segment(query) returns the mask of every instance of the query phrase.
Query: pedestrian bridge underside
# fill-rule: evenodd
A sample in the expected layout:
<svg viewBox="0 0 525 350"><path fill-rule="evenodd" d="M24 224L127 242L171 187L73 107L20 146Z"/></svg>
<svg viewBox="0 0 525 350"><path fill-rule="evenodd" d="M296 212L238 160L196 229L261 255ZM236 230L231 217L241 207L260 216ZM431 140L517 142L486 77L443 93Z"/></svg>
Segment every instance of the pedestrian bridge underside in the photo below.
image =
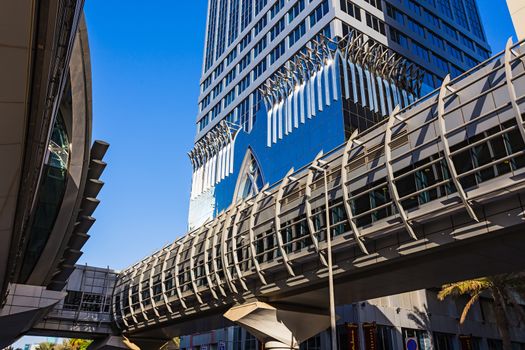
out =
<svg viewBox="0 0 525 350"><path fill-rule="evenodd" d="M524 48L510 43L504 52L454 80L445 79L441 89L403 110L397 110L382 124L365 133L352 135L346 144L324 155L320 154L310 165L297 171L292 170L278 183L264 188L254 197L236 203L216 218L121 273L113 295L112 312L120 331L134 339L162 339L226 325L222 315L230 307L255 300L288 307L307 306L311 309L326 310L328 306L326 240L327 225L325 197L328 197L329 227L332 237L336 304L342 304L417 289L438 286L442 283L485 275L525 269L525 216L525 130L521 111L525 111L525 83Z"/></svg>

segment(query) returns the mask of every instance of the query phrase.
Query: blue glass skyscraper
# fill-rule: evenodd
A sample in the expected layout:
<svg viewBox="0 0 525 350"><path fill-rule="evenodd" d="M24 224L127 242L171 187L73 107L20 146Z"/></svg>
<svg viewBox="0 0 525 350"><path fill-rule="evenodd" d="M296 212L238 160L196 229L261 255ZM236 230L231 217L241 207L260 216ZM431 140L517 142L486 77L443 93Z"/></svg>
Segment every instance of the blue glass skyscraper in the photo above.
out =
<svg viewBox="0 0 525 350"><path fill-rule="evenodd" d="M404 107L435 88L447 74L456 76L489 57L490 51L474 0L209 0L195 148L189 153L194 169L191 193L189 225L193 229L214 217L237 199L257 192L263 184L276 182L292 167L301 167L322 150L327 151L340 144L355 130L363 131L387 117L397 105Z"/></svg>

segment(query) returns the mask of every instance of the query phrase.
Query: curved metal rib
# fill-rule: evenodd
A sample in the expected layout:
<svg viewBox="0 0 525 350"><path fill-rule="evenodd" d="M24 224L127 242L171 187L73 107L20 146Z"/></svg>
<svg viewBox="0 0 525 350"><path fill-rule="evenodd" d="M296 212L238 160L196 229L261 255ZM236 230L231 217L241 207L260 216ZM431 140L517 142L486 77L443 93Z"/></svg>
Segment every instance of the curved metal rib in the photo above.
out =
<svg viewBox="0 0 525 350"><path fill-rule="evenodd" d="M446 134L446 126L444 117L445 113L445 100L447 88L450 81L450 75L447 75L444 80L440 90L438 101L437 121L439 128L440 137L443 147L444 157L450 173L453 182L458 192L459 196L469 215L473 219L478 222L480 222L476 215L468 200L468 198L459 180L456 169L451 156L450 148Z"/></svg>
<svg viewBox="0 0 525 350"><path fill-rule="evenodd" d="M236 217L235 217L232 229L232 252L234 267L241 285L245 291L249 291L245 283L243 275L241 270L239 264L237 253L237 240L236 240L238 232L238 227L242 211L246 208L246 204L245 200L242 200L238 208Z"/></svg>
<svg viewBox="0 0 525 350"><path fill-rule="evenodd" d="M202 225L199 229L197 233L193 236L190 245L191 243L190 254L190 275L192 287L194 291L194 294L200 304L203 304L202 299L198 291L198 287L196 281L195 270L194 272L195 267L194 258L199 237L201 236L205 228L205 225ZM190 236L192 235L191 233Z"/></svg>
<svg viewBox="0 0 525 350"><path fill-rule="evenodd" d="M213 232L214 227L212 226L210 227L206 227L206 231L204 245L204 269L206 276L207 281L209 290L212 295L214 299L218 299L218 297L214 289L213 282L211 278L211 274L209 266L209 256L210 242L211 238L210 236Z"/></svg>
<svg viewBox="0 0 525 350"><path fill-rule="evenodd" d="M397 105L394 110L390 115L388 121L385 132L384 150L385 156L385 164L387 172L387 180L392 199L397 209L399 215L402 221L405 228L413 239L417 241L417 237L410 222L409 222L407 214L402 205L400 201L399 193L398 193L396 185L394 181L394 176L392 164L392 150L390 144L392 141L392 129L394 125L395 120L400 110L399 104Z"/></svg>
<svg viewBox="0 0 525 350"><path fill-rule="evenodd" d="M153 278L155 270L156 265L157 266L159 255L160 255L162 251L158 251L154 256L154 259L152 263L151 268L149 279L149 289L150 301L152 305L153 309L154 312L157 317L160 317L156 303L154 299L153 282Z"/></svg>
<svg viewBox="0 0 525 350"><path fill-rule="evenodd" d="M113 292L111 296L111 311L113 316L114 314L115 325L116 325L118 329L122 329L121 325L116 316L117 316L116 307L116 299L115 295L116 293L116 289L113 289ZM119 304L122 311L121 297L119 299ZM119 294L120 296L120 291Z"/></svg>
<svg viewBox="0 0 525 350"><path fill-rule="evenodd" d="M362 252L369 256L369 253L361 237L360 232L354 219L353 212L350 203L350 197L348 188L347 184L348 180L348 175L347 168L349 160L349 155L355 143L354 141L358 135L358 130L355 130L350 137L346 144L342 159L341 175L341 179L343 196L344 205L348 221L352 230L355 240Z"/></svg>
<svg viewBox="0 0 525 350"><path fill-rule="evenodd" d="M138 321L135 315L135 312L133 307L132 298L132 284L137 272L138 267L137 265L132 268L132 273L130 279L128 293L128 298L130 309L130 313L135 324L139 322Z"/></svg>
<svg viewBox="0 0 525 350"><path fill-rule="evenodd" d="M177 251L175 256L174 269L174 275L173 273L176 290L179 300L179 301L184 309L188 308L187 307L184 300L182 296L182 292L180 287L179 274L179 267L180 259L184 245L185 244L188 237L188 235L185 235L181 242L180 241L176 242L177 246Z"/></svg>
<svg viewBox="0 0 525 350"><path fill-rule="evenodd" d="M165 303L166 307L170 313L174 313L169 302L168 299L165 283L166 283L166 271L167 261L170 257L171 253L175 248L176 244L176 242L174 242L168 247L164 258L162 263L161 278L161 285L163 298Z"/></svg>
<svg viewBox="0 0 525 350"><path fill-rule="evenodd" d="M124 288L121 287L120 293L120 303L121 317L123 322L126 327L129 327L129 324L127 320L126 316L124 312L124 306L123 302L124 296ZM129 290L130 286L128 286L128 295L127 297L129 298ZM129 304L129 299L128 301ZM130 307L131 309L131 304Z"/></svg>
<svg viewBox="0 0 525 350"><path fill-rule="evenodd" d="M306 182L305 191L305 208L307 219L308 226L311 240L318 255L322 264L326 266L328 265L325 257L323 252L320 250L318 240L315 234L315 229L313 221L312 209L310 201L312 194L312 190L311 188L313 181L315 173L313 169L310 169L308 173ZM316 156L311 164L317 166L321 157L323 156L323 151L321 151Z"/></svg>
<svg viewBox="0 0 525 350"><path fill-rule="evenodd" d="M224 214L220 214L216 220L213 230L212 253L212 267L216 281L217 281L217 285L222 296L226 296L224 289L221 284L222 284L218 271L217 258L218 233L219 233L220 224L221 216Z"/></svg>
<svg viewBox="0 0 525 350"><path fill-rule="evenodd" d="M233 282L232 277L229 270L229 266L227 256L227 248L226 241L228 234L228 232L231 221L232 216L234 215L237 208L233 203L226 213L221 235L221 256L224 274L226 278L226 281L230 290L235 293L239 293L238 292Z"/></svg>
<svg viewBox="0 0 525 350"><path fill-rule="evenodd" d="M257 258L257 254L255 246L255 235L254 230L256 215L258 208L259 202L265 197L265 192L269 186L268 184L265 184L258 194L256 196L253 204L251 209L249 225L249 234L250 248L252 260L257 274L261 282L265 285L268 285L263 275L263 272L260 267Z"/></svg>
<svg viewBox="0 0 525 350"><path fill-rule="evenodd" d="M525 129L521 111L519 106L517 102L517 97L515 89L513 82L512 69L512 64L511 64L513 52L512 49L512 37L510 37L507 42L506 46L504 59L505 69L505 73L506 83L511 102L512 107L515 113L515 117L519 131L525 143Z"/></svg>
<svg viewBox="0 0 525 350"><path fill-rule="evenodd" d="M282 180L277 192L275 199L275 213L274 220L276 237L278 242L280 252L286 267L288 271L291 276L296 276L293 270L286 251L284 245L281 230L281 222L280 218L281 206L282 208L281 202L285 189L289 182L289 178L293 173L295 169L291 168Z"/></svg>

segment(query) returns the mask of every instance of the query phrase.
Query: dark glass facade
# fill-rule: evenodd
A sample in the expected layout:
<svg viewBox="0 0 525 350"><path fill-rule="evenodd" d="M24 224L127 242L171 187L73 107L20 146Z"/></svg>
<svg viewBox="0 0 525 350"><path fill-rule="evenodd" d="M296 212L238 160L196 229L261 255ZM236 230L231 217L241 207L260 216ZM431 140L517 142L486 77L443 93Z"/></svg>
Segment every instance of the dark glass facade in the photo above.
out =
<svg viewBox="0 0 525 350"><path fill-rule="evenodd" d="M33 270L45 246L53 228L63 200L65 189L67 184L70 150L69 139L62 115L59 113L56 120L48 147L48 153L41 180L40 189L36 205L36 210L32 224L29 230L28 241L21 269L21 280L25 282Z"/></svg>

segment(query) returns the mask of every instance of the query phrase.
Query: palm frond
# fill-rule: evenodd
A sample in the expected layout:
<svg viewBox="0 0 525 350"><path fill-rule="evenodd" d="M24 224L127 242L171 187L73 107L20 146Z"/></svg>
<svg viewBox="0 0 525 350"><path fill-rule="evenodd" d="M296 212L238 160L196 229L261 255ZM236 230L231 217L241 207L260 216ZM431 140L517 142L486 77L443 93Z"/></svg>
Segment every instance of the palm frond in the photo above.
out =
<svg viewBox="0 0 525 350"><path fill-rule="evenodd" d="M442 301L449 296L454 296L456 297L462 295L473 295L485 290L489 289L492 283L489 279L485 278L478 278L480 279L467 280L443 285L438 295L438 299Z"/></svg>

